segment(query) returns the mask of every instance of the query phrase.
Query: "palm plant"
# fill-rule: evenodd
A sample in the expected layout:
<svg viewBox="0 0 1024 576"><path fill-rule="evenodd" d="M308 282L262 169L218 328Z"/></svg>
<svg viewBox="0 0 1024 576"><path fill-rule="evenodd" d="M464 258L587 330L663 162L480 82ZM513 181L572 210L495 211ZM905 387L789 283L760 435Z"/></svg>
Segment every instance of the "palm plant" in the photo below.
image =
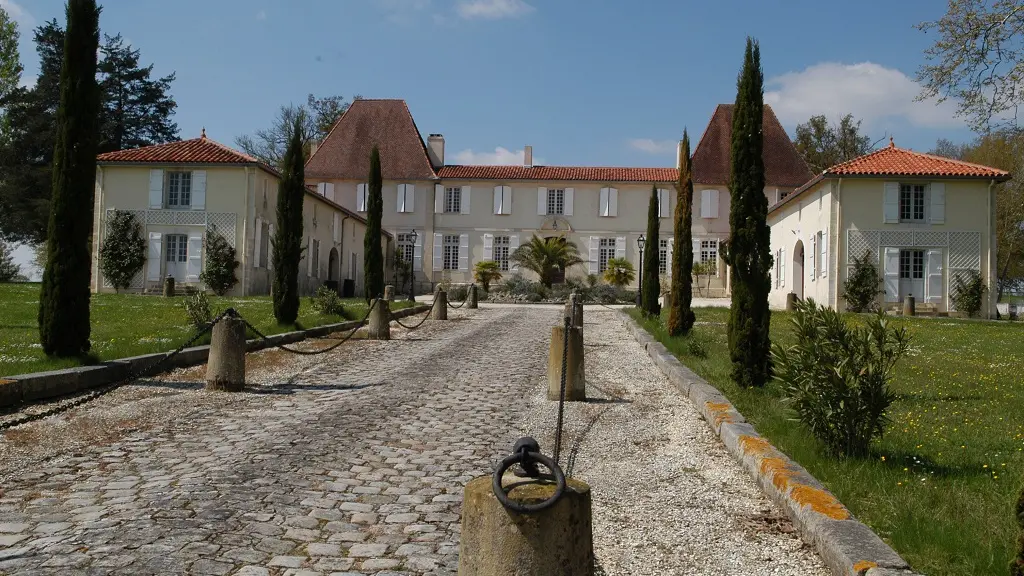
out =
<svg viewBox="0 0 1024 576"><path fill-rule="evenodd" d="M620 288L629 284L635 280L636 276L634 266L625 258L610 258L607 263L607 268L604 274L605 281L612 285Z"/></svg>
<svg viewBox="0 0 1024 576"><path fill-rule="evenodd" d="M500 280L502 276L499 263L495 261L481 261L476 263L475 268L475 280L481 284L485 292L489 292L491 283Z"/></svg>
<svg viewBox="0 0 1024 576"><path fill-rule="evenodd" d="M544 238L533 235L530 241L516 249L510 256L510 260L520 267L535 272L539 277L541 284L547 288L551 288L555 274L560 270L565 271L570 267L584 262L575 243L567 240L564 236L556 236Z"/></svg>

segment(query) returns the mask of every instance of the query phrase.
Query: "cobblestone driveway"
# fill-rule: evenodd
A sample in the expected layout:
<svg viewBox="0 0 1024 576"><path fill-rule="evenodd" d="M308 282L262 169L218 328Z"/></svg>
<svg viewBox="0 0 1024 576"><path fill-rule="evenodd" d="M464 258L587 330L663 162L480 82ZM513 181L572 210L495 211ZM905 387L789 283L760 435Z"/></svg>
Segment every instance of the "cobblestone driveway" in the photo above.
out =
<svg viewBox="0 0 1024 576"><path fill-rule="evenodd" d="M127 387L73 412L8 432L0 441L0 574L30 574L453 575L457 567L461 491L468 479L490 472L492 460L507 453L513 441L528 429L549 453L553 407L543 396L549 328L561 318L557 308L502 307L469 312L451 310L449 323L430 323L412 333L394 329L392 342L353 341L333 353L311 359L266 351L250 357L250 381L275 385L259 393L207 394L196 381L202 370L179 371L164 382ZM818 558L785 530L749 525L773 509L680 396L674 393L624 330L617 313L587 311L588 375L598 404L571 407L567 444L588 433L575 470L595 487L595 527L595 548L608 574L822 574ZM677 485L680 474L704 480L640 494L634 488L638 472ZM703 542L703 557L684 550ZM677 542L683 552L668 551Z"/></svg>

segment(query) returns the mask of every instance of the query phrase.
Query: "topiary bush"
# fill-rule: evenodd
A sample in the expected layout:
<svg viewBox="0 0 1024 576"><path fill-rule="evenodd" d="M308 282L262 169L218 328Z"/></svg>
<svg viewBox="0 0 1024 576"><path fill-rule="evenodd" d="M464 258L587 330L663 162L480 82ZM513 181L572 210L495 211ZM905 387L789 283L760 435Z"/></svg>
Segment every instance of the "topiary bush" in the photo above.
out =
<svg viewBox="0 0 1024 576"><path fill-rule="evenodd" d="M313 310L322 315L337 316L344 316L344 310L342 300L336 291L325 286L320 286L314 295L310 297L310 304Z"/></svg>
<svg viewBox="0 0 1024 576"><path fill-rule="evenodd" d="M976 316L980 311L982 307L985 293L987 289L980 274L976 271L970 270L963 274L956 275L950 297L956 310L966 313L970 317ZM963 279L966 274L967 280Z"/></svg>
<svg viewBox="0 0 1024 576"><path fill-rule="evenodd" d="M876 314L865 326L851 327L839 313L827 306L819 306L811 299L799 302L791 320L797 344L787 347L775 344L772 351L775 374L799 419L832 454L842 457L865 457L873 439L881 436L888 421L886 412L895 397L888 387L894 366L907 351L910 339L905 329L890 327L883 313Z"/></svg>
<svg viewBox="0 0 1024 576"><path fill-rule="evenodd" d="M218 296L224 296L238 281L235 272L240 263L236 260L236 251L221 234L214 231L208 231L205 238L205 268L200 275L200 279Z"/></svg>
<svg viewBox="0 0 1024 576"><path fill-rule="evenodd" d="M847 309L852 312L874 311L877 301L877 296L884 292L878 288L882 281L874 262L874 257L870 251L865 251L861 257L854 259L853 269L844 285L843 297L847 304Z"/></svg>
<svg viewBox="0 0 1024 576"><path fill-rule="evenodd" d="M99 265L103 277L108 280L117 292L130 287L134 278L142 269L146 261L146 245L141 224L131 211L115 210L108 224L108 233L99 251Z"/></svg>
<svg viewBox="0 0 1024 576"><path fill-rule="evenodd" d="M194 290L188 292L183 301L182 305L187 317L192 326L198 330L207 325L212 319L212 314L209 301L205 291L199 290Z"/></svg>

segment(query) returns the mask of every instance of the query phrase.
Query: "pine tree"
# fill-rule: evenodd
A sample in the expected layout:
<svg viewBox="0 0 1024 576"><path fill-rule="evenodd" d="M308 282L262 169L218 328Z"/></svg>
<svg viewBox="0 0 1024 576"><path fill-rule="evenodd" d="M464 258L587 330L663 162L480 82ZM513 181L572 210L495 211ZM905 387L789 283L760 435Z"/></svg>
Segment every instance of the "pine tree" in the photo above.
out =
<svg viewBox="0 0 1024 576"><path fill-rule="evenodd" d="M299 264L302 258L303 212L303 204L305 189L302 118L297 118L293 124L288 147L285 155L283 176L280 183L277 204L277 229L272 240L273 252L273 305L275 318L279 324L288 325L294 324L297 318L300 304L298 289Z"/></svg>
<svg viewBox="0 0 1024 576"><path fill-rule="evenodd" d="M659 202L657 186L653 186L649 203L647 233L645 248L643 255L642 272L641 310L648 315L660 315L660 305L658 301L660 294L659 263Z"/></svg>
<svg viewBox="0 0 1024 576"><path fill-rule="evenodd" d="M107 225L108 232L99 251L99 264L102 275L118 291L129 288L134 278L142 269L146 260L146 245L141 224L130 211L116 210Z"/></svg>
<svg viewBox="0 0 1024 576"><path fill-rule="evenodd" d="M364 240L364 258L365 296L367 300L378 297L384 293L384 271L383 254L381 244L381 225L383 209L381 160L378 147L374 146L371 155L371 165L368 180L367 217L367 225Z"/></svg>
<svg viewBox="0 0 1024 576"><path fill-rule="evenodd" d="M0 237L0 282L9 282L14 280L20 276L20 267L14 261L12 251L8 245Z"/></svg>
<svg viewBox="0 0 1024 576"><path fill-rule="evenodd" d="M80 355L90 349L90 238L93 222L93 208L99 123L100 93L96 80L97 54L99 42L99 10L95 0L69 0L67 6L67 28L60 85L60 104L57 114L57 138L54 150L52 199L47 246L47 264L43 277L38 319L41 345L46 354L64 357Z"/></svg>
<svg viewBox="0 0 1024 576"><path fill-rule="evenodd" d="M695 321L695 315L691 308L692 298L692 271L694 258L692 240L692 221L693 187L690 159L690 142L685 128L681 145L678 187L678 199L674 214L674 247L671 265L672 276L671 301L667 327L670 336L679 336L689 332Z"/></svg>
<svg viewBox="0 0 1024 576"><path fill-rule="evenodd" d="M743 68L738 80L738 89L733 114L731 156L731 193L730 237L726 253L732 276L732 296L728 333L733 380L742 387L762 387L770 377L770 311L767 303L770 286L769 274L773 261L770 251L770 230L767 224L767 199L764 193L764 178L762 121L763 117L763 75L760 64L759 43L748 37Z"/></svg>

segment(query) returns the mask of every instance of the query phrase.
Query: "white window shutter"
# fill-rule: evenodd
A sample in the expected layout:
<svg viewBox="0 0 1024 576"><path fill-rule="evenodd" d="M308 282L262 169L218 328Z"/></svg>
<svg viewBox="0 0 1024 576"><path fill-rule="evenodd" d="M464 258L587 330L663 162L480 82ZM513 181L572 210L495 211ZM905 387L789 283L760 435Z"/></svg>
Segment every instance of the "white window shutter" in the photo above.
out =
<svg viewBox="0 0 1024 576"><path fill-rule="evenodd" d="M415 211L415 194L416 188L414 184L406 184L406 188L405 205L406 211L411 213Z"/></svg>
<svg viewBox="0 0 1024 576"><path fill-rule="evenodd" d="M884 182L883 218L884 223L899 223L899 197L900 195L899 184L895 182Z"/></svg>
<svg viewBox="0 0 1024 576"><path fill-rule="evenodd" d="M459 244L459 271L469 271L469 234L461 234Z"/></svg>
<svg viewBox="0 0 1024 576"><path fill-rule="evenodd" d="M463 214L467 214L467 215L471 213L470 205L471 193L471 186L461 186L460 212Z"/></svg>
<svg viewBox="0 0 1024 576"><path fill-rule="evenodd" d="M785 248L780 248L780 281L781 287L786 287L786 266L785 255L786 253Z"/></svg>
<svg viewBox="0 0 1024 576"><path fill-rule="evenodd" d="M493 194L493 214L498 215L503 214L503 186L495 186Z"/></svg>
<svg viewBox="0 0 1024 576"><path fill-rule="evenodd" d="M823 231L821 236L819 268L821 277L827 277L829 258L828 244L829 232L827 226Z"/></svg>
<svg viewBox="0 0 1024 576"><path fill-rule="evenodd" d="M262 237L262 221L258 216L255 221L254 237L253 268L260 268L260 254Z"/></svg>
<svg viewBox="0 0 1024 576"><path fill-rule="evenodd" d="M325 197L332 201L336 201L335 188L335 184L329 182L325 184Z"/></svg>
<svg viewBox="0 0 1024 576"><path fill-rule="evenodd" d="M162 250L162 234L158 232L150 232L148 244L147 281L161 281Z"/></svg>
<svg viewBox="0 0 1024 576"><path fill-rule="evenodd" d="M543 187L538 187L538 215L547 215L547 188Z"/></svg>
<svg viewBox="0 0 1024 576"><path fill-rule="evenodd" d="M667 276L671 279L672 273L672 267L674 247L674 238L669 238L667 244L667 248L666 255L667 261L666 266Z"/></svg>
<svg viewBox="0 0 1024 576"><path fill-rule="evenodd" d="M815 280L817 276L817 233L812 233L810 237L810 262L809 273L811 281Z"/></svg>
<svg viewBox="0 0 1024 576"><path fill-rule="evenodd" d="M615 247L615 258L625 258L626 244L626 237L617 237Z"/></svg>
<svg viewBox="0 0 1024 576"><path fill-rule="evenodd" d="M443 269L443 260L442 256L443 244L443 234L435 233L433 239L433 245L432 250L433 254L433 271L439 271Z"/></svg>
<svg viewBox="0 0 1024 576"><path fill-rule="evenodd" d="M710 207L711 214L710 218L719 218L720 195L720 191L716 189L712 189L710 194L711 202L711 209Z"/></svg>
<svg viewBox="0 0 1024 576"><path fill-rule="evenodd" d="M568 216L572 216L573 214L574 188L566 188L564 191L564 208L563 215Z"/></svg>
<svg viewBox="0 0 1024 576"><path fill-rule="evenodd" d="M943 296L943 251L940 249L929 249L926 255L926 273L925 300L929 303L941 304Z"/></svg>
<svg viewBox="0 0 1024 576"><path fill-rule="evenodd" d="M899 272L900 248L884 248L884 256L883 269L885 296L887 302L897 302L899 299Z"/></svg>
<svg viewBox="0 0 1024 576"><path fill-rule="evenodd" d="M945 221L945 187L944 183L932 183L928 186L930 201L930 224L943 224Z"/></svg>
<svg viewBox="0 0 1024 576"><path fill-rule="evenodd" d="M199 282L199 277L202 270L203 234L196 232L188 234L186 276L186 282Z"/></svg>
<svg viewBox="0 0 1024 576"><path fill-rule="evenodd" d="M512 214L512 186L502 186L502 214L508 215Z"/></svg>
<svg viewBox="0 0 1024 576"><path fill-rule="evenodd" d="M406 212L406 193L404 184L398 184L396 188L397 188L396 202L396 209L398 213Z"/></svg>
<svg viewBox="0 0 1024 576"><path fill-rule="evenodd" d="M307 276L310 277L313 275L313 238L311 235L308 239L306 255L305 255L307 263Z"/></svg>
<svg viewBox="0 0 1024 576"><path fill-rule="evenodd" d="M665 218L670 215L669 208L669 194L667 189L658 189L658 204L659 218Z"/></svg>
<svg viewBox="0 0 1024 576"><path fill-rule="evenodd" d="M335 212L333 215L333 240L335 244L341 243L341 236L342 232L341 227L341 219L339 213Z"/></svg>
<svg viewBox="0 0 1024 576"><path fill-rule="evenodd" d="M445 190L444 186L440 184L435 184L435 204L434 209L437 214L444 213L444 202Z"/></svg>
<svg viewBox="0 0 1024 576"><path fill-rule="evenodd" d="M520 246L519 235L510 235L509 240L509 250L510 262L509 260L510 271L518 271L518 265L510 259L512 255Z"/></svg>
<svg viewBox="0 0 1024 576"><path fill-rule="evenodd" d="M192 171L191 209L196 210L205 210L207 182L207 175L206 171L200 170Z"/></svg>
<svg viewBox="0 0 1024 576"><path fill-rule="evenodd" d="M321 182L317 184L317 193L322 196L326 196L326 184L327 183Z"/></svg>
<svg viewBox="0 0 1024 576"><path fill-rule="evenodd" d="M609 216L609 188L601 188L599 194L599 216L605 217Z"/></svg>
<svg viewBox="0 0 1024 576"><path fill-rule="evenodd" d="M609 216L616 217L617 215L618 194L618 190L615 188L609 188Z"/></svg>
<svg viewBox="0 0 1024 576"><path fill-rule="evenodd" d="M494 236L491 234L483 234L483 261L489 261L493 260L493 240Z"/></svg>
<svg viewBox="0 0 1024 576"><path fill-rule="evenodd" d="M700 263L700 239L693 239L692 241L693 263Z"/></svg>
<svg viewBox="0 0 1024 576"><path fill-rule="evenodd" d="M362 184L362 183L357 185L357 195L356 210L359 212L367 212L367 184Z"/></svg>
<svg viewBox="0 0 1024 576"><path fill-rule="evenodd" d="M149 208L154 209L159 209L163 207L163 182L164 184L163 170L157 169L150 170L149 189Z"/></svg>
<svg viewBox="0 0 1024 576"><path fill-rule="evenodd" d="M419 233L418 231L414 245L413 266L413 271L422 271L423 267L423 249L424 233Z"/></svg>
<svg viewBox="0 0 1024 576"><path fill-rule="evenodd" d="M588 272L591 274L597 274L599 269L599 244L600 240L599 237L591 236L588 241Z"/></svg>

